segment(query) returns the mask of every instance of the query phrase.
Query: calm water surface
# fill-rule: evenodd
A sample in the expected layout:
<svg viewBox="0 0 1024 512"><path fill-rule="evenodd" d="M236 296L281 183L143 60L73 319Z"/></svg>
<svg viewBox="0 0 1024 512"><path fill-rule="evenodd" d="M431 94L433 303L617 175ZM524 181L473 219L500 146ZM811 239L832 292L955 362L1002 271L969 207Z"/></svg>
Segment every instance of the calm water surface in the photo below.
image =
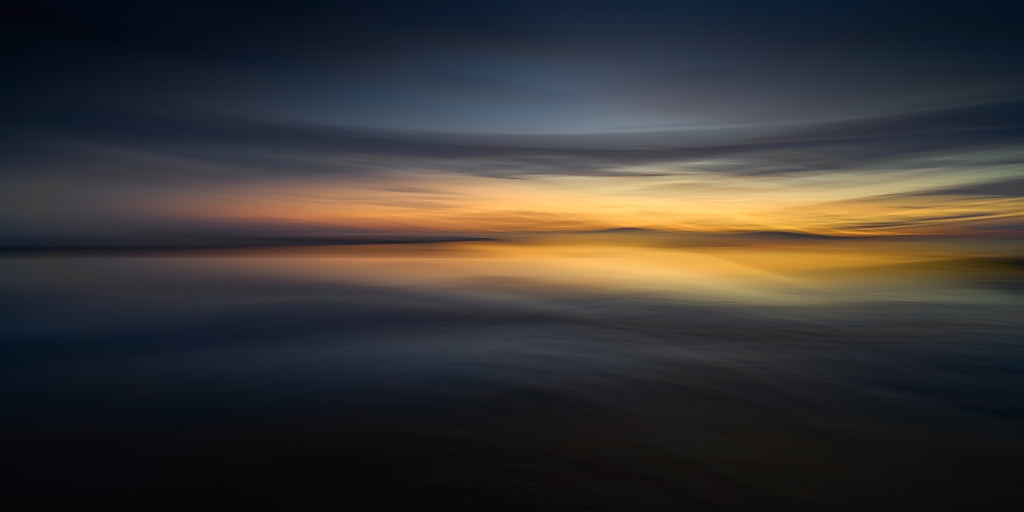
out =
<svg viewBox="0 0 1024 512"><path fill-rule="evenodd" d="M10 494L18 504L95 503L149 508L261 506L277 509L445 510L1018 510L1024 503L1020 489L1024 421L1024 276L1018 247L990 243L828 242L689 247L589 239L139 253L21 255L0 259L4 450L16 473Z"/></svg>

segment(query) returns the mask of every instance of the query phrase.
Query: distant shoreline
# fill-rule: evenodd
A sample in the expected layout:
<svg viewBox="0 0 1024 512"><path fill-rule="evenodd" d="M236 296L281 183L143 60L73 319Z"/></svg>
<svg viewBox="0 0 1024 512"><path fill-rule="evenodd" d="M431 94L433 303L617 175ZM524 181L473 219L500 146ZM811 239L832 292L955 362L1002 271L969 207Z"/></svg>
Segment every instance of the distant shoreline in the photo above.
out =
<svg viewBox="0 0 1024 512"><path fill-rule="evenodd" d="M234 244L225 243L166 245L106 245L0 246L0 257L43 256L143 255L148 254L206 252L257 249L318 247L421 244L463 242L476 242L497 241L493 238L473 237L417 237L415 238L400 238L324 240L286 240L241 242Z"/></svg>

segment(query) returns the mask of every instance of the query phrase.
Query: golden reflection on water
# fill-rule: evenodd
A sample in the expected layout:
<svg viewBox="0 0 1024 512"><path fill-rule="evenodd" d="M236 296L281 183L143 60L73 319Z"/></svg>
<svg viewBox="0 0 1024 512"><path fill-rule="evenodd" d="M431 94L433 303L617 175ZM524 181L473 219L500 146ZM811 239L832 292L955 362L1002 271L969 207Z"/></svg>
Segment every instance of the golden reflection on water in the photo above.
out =
<svg viewBox="0 0 1024 512"><path fill-rule="evenodd" d="M975 256L998 256L1006 247L957 246L937 243L885 241L823 241L749 244L670 246L645 240L641 243L586 237L578 239L547 239L500 242L490 241L302 247L245 250L242 254L250 257L211 262L225 271L256 272L263 275L324 282L342 282L410 288L440 288L477 293L629 293L681 299L780 304L806 304L879 299L917 301L946 300L954 296L959 300L984 301L1006 299L989 291L969 287L961 277L971 271Z"/></svg>

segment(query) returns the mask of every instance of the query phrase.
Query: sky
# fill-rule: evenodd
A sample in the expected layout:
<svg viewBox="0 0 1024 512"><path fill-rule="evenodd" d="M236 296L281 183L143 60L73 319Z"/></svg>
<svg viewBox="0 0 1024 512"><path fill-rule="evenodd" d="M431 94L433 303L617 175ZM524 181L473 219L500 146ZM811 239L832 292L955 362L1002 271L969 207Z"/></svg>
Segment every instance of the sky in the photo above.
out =
<svg viewBox="0 0 1024 512"><path fill-rule="evenodd" d="M834 236L900 235L1018 237L1024 230L1024 10L1018 2L839 1L835 2L665 1L262 2L256 5L209 1L73 2L38 0L5 7L2 108L5 114L0 150L0 242L6 245L99 240L149 241L205 237L485 236L630 228L710 233L781 231Z"/></svg>

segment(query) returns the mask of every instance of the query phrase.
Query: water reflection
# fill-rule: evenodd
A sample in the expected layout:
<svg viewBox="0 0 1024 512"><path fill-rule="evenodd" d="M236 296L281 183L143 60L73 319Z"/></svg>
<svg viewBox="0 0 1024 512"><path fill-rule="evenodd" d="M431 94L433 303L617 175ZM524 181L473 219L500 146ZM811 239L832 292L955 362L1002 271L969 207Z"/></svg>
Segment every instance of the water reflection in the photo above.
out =
<svg viewBox="0 0 1024 512"><path fill-rule="evenodd" d="M591 239L293 248L241 249L78 257L22 257L3 260L3 386L19 393L4 400L6 449L20 469L17 485L34 497L59 487L53 497L142 503L156 494L181 505L208 499L234 505L274 500L292 506L398 507L410 510L495 509L681 510L842 510L927 508L955 509L989 499L1007 503L1017 495L1011 465L1024 451L1019 427L1024 415L1024 353L1019 342L1022 270L1013 246L863 241L677 245L658 240Z"/></svg>
<svg viewBox="0 0 1024 512"><path fill-rule="evenodd" d="M387 245L280 248L230 251L219 256L250 256L244 259L204 258L198 266L228 274L246 273L322 282L345 282L429 290L471 291L487 294L515 292L538 295L561 292L639 294L668 300L730 302L753 304L798 305L875 300L1014 302L1016 297L985 289L969 278L1019 280L1021 266L1010 256L1021 247L907 242L854 241L696 247L666 247L655 244L621 244L620 240L580 239L529 240L518 242L461 242Z"/></svg>

